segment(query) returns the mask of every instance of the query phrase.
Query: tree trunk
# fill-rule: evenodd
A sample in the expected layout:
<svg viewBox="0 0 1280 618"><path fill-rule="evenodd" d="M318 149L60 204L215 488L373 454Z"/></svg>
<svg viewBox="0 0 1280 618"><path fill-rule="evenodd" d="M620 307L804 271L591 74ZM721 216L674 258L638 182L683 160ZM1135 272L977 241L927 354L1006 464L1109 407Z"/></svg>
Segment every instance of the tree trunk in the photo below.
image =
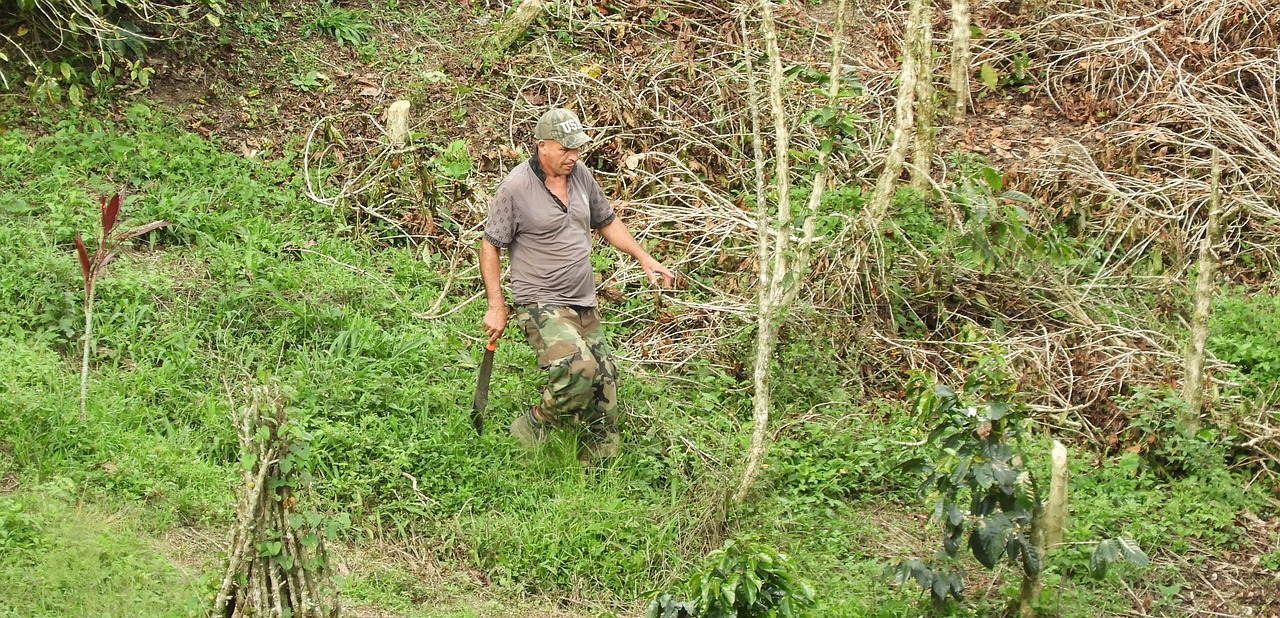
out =
<svg viewBox="0 0 1280 618"><path fill-rule="evenodd" d="M1019 618L1035 618L1033 603L1040 593L1040 584L1038 576L1034 576L1024 575L1021 585L1019 599Z"/></svg>
<svg viewBox="0 0 1280 618"><path fill-rule="evenodd" d="M1052 463L1051 480L1048 498L1036 507L1033 517L1030 535L1032 543L1043 564L1048 551L1062 542L1062 536L1068 511L1068 472L1067 451L1059 441L1054 440L1051 458ZM1042 585L1039 574L1029 575L1024 573L1019 600L1021 618L1034 618L1033 603L1041 594Z"/></svg>
<svg viewBox="0 0 1280 618"><path fill-rule="evenodd" d="M917 78L915 90L915 133L913 153L913 165L911 173L911 187L924 196L931 192L932 185L930 177L934 149L934 120L936 113L935 90L933 85L932 36L932 0L918 0L918 8L923 14L914 19L918 32L910 39L915 47L911 52L915 55L916 61Z"/></svg>
<svg viewBox="0 0 1280 618"><path fill-rule="evenodd" d="M542 0L522 0L516 10L491 39L491 50L499 54L503 53L509 48L523 35L542 13L543 5Z"/></svg>
<svg viewBox="0 0 1280 618"><path fill-rule="evenodd" d="M404 146L408 139L410 102L405 100L398 100L391 104L387 111L387 132L389 143L394 147L399 148Z"/></svg>
<svg viewBox="0 0 1280 618"><path fill-rule="evenodd" d="M783 72L770 0L759 3L770 65L769 96L775 131L775 169L778 200L776 220L777 238L770 242L771 231L764 189L764 167L754 73L746 43L749 38L745 24L745 11L741 22L747 59L749 105L751 109L756 161L757 223L759 236L760 288L758 296L757 343L753 374L753 430L745 468L738 488L732 498L735 503L744 501L760 472L768 444L768 425L771 404L770 361L776 348L780 311L794 299L800 287L800 276L808 264L810 247L816 232L816 218L827 176L826 169L827 153L820 150L818 161L819 170L815 176L802 238L793 261L788 257L787 248L792 234L790 201L789 136L782 99ZM839 92L839 79L842 68L842 39L845 20L845 0L839 0L833 42L833 56L828 104L834 105Z"/></svg>
<svg viewBox="0 0 1280 618"><path fill-rule="evenodd" d="M776 28L771 9L771 0L758 2L769 63L769 97L775 132L775 177L778 196L776 220L783 223L772 243L772 250L767 250L770 225L760 225L758 231L760 235L761 287L758 296L757 342L753 376L753 430L742 479L732 499L736 502L743 502L760 471L767 444L767 432L771 401L769 378L769 363L776 345L776 335L779 289L786 277L788 266L785 250L790 238L790 217L789 136L781 95L783 76ZM762 221L768 219L764 196L760 194L757 212ZM757 185L764 185L762 178Z"/></svg>
<svg viewBox="0 0 1280 618"><path fill-rule="evenodd" d="M820 148L818 152L817 166L807 206L808 210L803 225L803 236L796 252L796 262L801 269L807 269L811 255L810 250L816 235L816 219L821 207L821 199L825 191L829 176L828 166L829 152ZM846 0L837 0L836 17L832 42L832 56L827 97L827 104L833 108L837 105L840 89L840 80L843 70L843 32L846 22ZM780 302L783 307L790 306L801 288L797 281L796 285L791 286Z"/></svg>
<svg viewBox="0 0 1280 618"><path fill-rule="evenodd" d="M1053 444L1051 459L1052 467L1049 497L1044 507L1044 522L1039 549L1042 555L1055 546L1061 544L1068 514L1068 495L1069 473L1066 447L1056 439Z"/></svg>
<svg viewBox="0 0 1280 618"><path fill-rule="evenodd" d="M964 117L970 96L970 66L972 61L969 0L952 0L951 16L952 20L952 50L950 76L951 88L954 98L952 112L954 119L959 120Z"/></svg>
<svg viewBox="0 0 1280 618"><path fill-rule="evenodd" d="M917 79L919 74L918 59L914 53L920 46L912 41L922 33L919 21L925 19L924 0L910 0L910 8L905 29L903 62L900 74L900 84L895 106L896 122L883 169L878 179L867 209L867 216L864 226L867 231L876 229L886 215L904 165L912 131L915 125L914 112Z"/></svg>
<svg viewBox="0 0 1280 618"><path fill-rule="evenodd" d="M1200 245L1198 265L1198 273L1194 294L1194 306L1191 327L1191 340L1187 354L1183 394L1187 407L1180 420L1183 428L1189 432L1196 432L1199 428L1203 405L1205 348L1208 336L1208 323L1214 292L1214 281L1218 264L1216 249L1222 238L1220 186L1221 172L1219 152L1216 148L1212 155L1211 186L1208 216L1205 233Z"/></svg>

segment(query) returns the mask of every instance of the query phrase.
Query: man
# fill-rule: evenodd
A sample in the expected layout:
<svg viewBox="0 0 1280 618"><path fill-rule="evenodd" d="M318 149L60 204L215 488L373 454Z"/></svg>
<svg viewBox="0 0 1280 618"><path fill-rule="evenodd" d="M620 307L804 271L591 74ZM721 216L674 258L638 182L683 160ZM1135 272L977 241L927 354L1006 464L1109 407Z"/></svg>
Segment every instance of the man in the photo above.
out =
<svg viewBox="0 0 1280 618"><path fill-rule="evenodd" d="M590 259L593 230L615 247L637 260L650 282L670 287L675 276L640 246L614 212L589 170L579 162L580 151L590 140L576 115L568 109L552 109L541 116L535 128L536 154L512 170L500 184L493 198L478 259L489 305L482 323L491 343L499 338L508 322L508 310L500 284L502 248L509 252L510 280L516 320L536 354L539 368L547 372L548 381L538 402L511 424L511 433L527 448L535 448L545 440L548 428L570 428L579 431L582 460L616 455L621 445L617 428L616 369L600 324Z"/></svg>

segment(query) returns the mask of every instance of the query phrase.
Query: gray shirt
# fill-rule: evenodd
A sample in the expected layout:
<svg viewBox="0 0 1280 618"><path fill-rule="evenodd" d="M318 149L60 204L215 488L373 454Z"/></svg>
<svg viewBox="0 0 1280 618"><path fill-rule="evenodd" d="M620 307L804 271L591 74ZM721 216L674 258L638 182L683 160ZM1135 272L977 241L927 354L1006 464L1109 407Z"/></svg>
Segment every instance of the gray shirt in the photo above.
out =
<svg viewBox="0 0 1280 618"><path fill-rule="evenodd" d="M495 246L509 250L512 296L517 305L534 303L575 306L593 306L597 304L590 261L592 244L591 231L606 226L615 219L615 213L588 169L579 161L568 176L568 205L564 204L545 187L545 175L535 157L512 170L500 184L491 203L490 212L485 224L485 238Z"/></svg>

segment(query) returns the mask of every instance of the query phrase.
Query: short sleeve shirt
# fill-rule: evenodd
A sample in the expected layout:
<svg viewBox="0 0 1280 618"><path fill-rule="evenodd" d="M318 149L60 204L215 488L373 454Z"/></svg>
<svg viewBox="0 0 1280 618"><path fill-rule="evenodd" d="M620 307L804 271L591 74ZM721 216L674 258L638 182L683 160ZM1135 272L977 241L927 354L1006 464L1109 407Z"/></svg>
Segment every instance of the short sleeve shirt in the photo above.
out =
<svg viewBox="0 0 1280 618"><path fill-rule="evenodd" d="M609 225L615 218L615 213L589 170L579 161L567 177L569 204L564 204L545 187L545 175L535 157L512 170L500 184L490 205L490 212L485 224L485 238L494 245L509 250L512 297L517 304L535 303L587 307L596 305L594 280L590 262L592 244L591 231Z"/></svg>

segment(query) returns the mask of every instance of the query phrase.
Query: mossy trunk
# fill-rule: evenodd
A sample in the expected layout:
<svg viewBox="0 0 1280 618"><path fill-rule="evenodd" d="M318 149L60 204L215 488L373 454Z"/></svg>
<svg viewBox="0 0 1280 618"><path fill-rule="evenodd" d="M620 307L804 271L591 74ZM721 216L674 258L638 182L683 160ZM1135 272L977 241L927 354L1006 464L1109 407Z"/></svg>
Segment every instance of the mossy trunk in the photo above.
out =
<svg viewBox="0 0 1280 618"><path fill-rule="evenodd" d="M1215 290L1214 281L1218 266L1216 248L1222 239L1221 212L1221 202L1219 192L1221 173L1219 153L1215 148L1212 158L1210 201L1205 231L1199 247L1198 273L1194 291L1191 339L1186 358L1183 397L1187 405L1179 420L1184 430L1193 433L1199 429L1204 400L1204 373L1205 349L1209 332L1208 323Z"/></svg>
<svg viewBox="0 0 1280 618"><path fill-rule="evenodd" d="M759 278L757 344L753 372L753 431L742 478L733 496L734 503L744 501L761 470L768 443L768 426L771 402L770 377L770 360L776 347L782 309L790 305L801 286L801 274L807 269L810 256L809 249L816 235L816 219L827 177L827 153L820 151L801 239L793 254L787 250L793 231L791 221L789 149L790 142L782 96L783 72L776 28L771 9L771 0L760 2L766 47L770 59L769 100L774 122L776 187L778 198L775 224L770 226L764 188L764 165L753 67L747 50L748 89L755 146L756 176ZM839 78L843 65L842 56L846 1L839 0L832 44L832 61L828 95L829 104L834 105L839 92ZM748 40L744 19L742 23L744 40Z"/></svg>
<svg viewBox="0 0 1280 618"><path fill-rule="evenodd" d="M954 98L951 111L954 119L959 120L965 116L970 96L970 67L972 60L969 0L953 0L951 10L952 25L951 44L952 42L950 73L950 85Z"/></svg>
<svg viewBox="0 0 1280 618"><path fill-rule="evenodd" d="M904 39L903 62L900 73L899 89L895 105L895 123L888 151L885 156L883 168L878 178L866 211L864 226L867 231L876 229L887 213L905 164L907 152L915 126L915 107L920 60L917 55L923 46L915 40L924 34L923 20L927 19L926 0L910 0L910 7L906 24Z"/></svg>
<svg viewBox="0 0 1280 618"><path fill-rule="evenodd" d="M489 38L489 50L493 53L500 55L508 50L528 30L541 14L543 9L543 0L522 0L514 12L503 24L497 33Z"/></svg>
<svg viewBox="0 0 1280 618"><path fill-rule="evenodd" d="M928 195L931 191L931 170L934 151L934 121L936 113L935 91L933 83L932 40L932 0L920 0L917 9L923 13L913 19L918 30L909 40L913 48L911 52L916 58L917 79L915 86L915 123L913 155L913 164L911 172L911 186L922 195Z"/></svg>
<svg viewBox="0 0 1280 618"><path fill-rule="evenodd" d="M1030 534L1032 543L1043 564L1048 551L1061 544L1068 511L1068 486L1069 480L1067 454L1065 446L1054 440L1051 458L1052 463L1050 488L1048 498L1038 505L1033 516ZM1033 603L1041 595L1042 583L1038 572L1034 574L1024 574L1019 597L1019 612L1021 618L1034 618Z"/></svg>

